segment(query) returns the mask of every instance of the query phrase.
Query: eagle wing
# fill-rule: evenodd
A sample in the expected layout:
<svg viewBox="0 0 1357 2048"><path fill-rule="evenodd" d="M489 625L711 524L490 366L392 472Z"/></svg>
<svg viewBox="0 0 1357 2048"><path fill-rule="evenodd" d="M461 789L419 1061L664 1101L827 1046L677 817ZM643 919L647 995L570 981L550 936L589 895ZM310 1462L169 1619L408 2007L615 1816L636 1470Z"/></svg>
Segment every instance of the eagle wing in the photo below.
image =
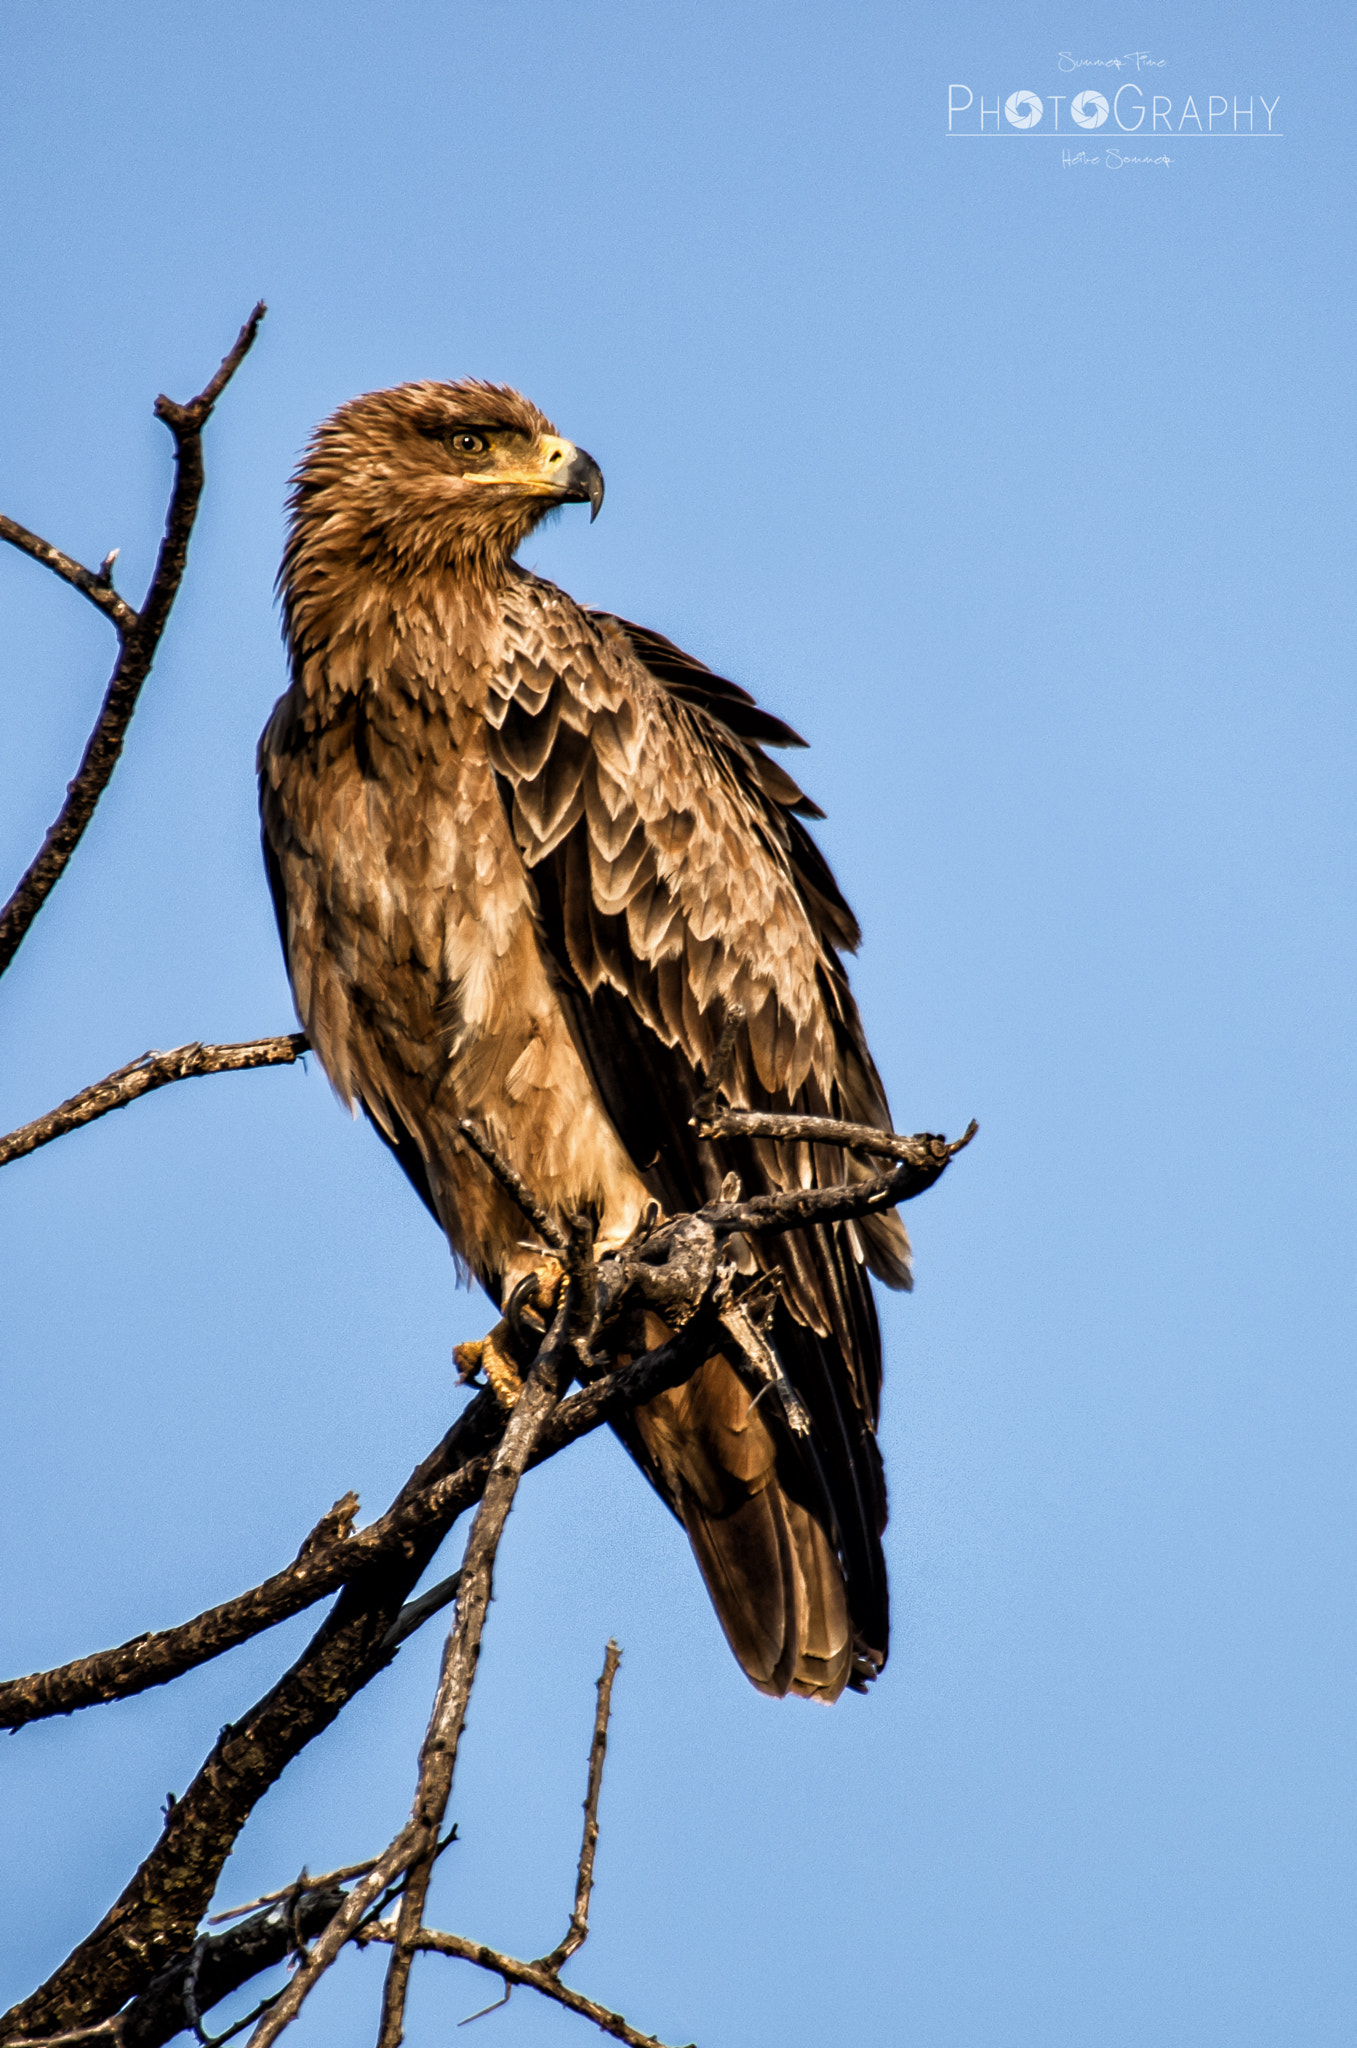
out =
<svg viewBox="0 0 1357 2048"><path fill-rule="evenodd" d="M552 586L525 577L485 710L488 750L518 847L537 891L541 933L581 1057L634 1165L667 1211L689 1210L715 1198L726 1173L737 1172L747 1194L827 1184L871 1173L872 1162L832 1146L697 1136L690 1121L730 1005L743 1012L727 1086L733 1099L754 1108L829 1116L889 1128L888 1109L839 956L859 943L858 927L802 820L821 815L764 747L805 744L747 695L657 634L605 613L586 613ZM883 1664L888 1636L887 1586L880 1542L887 1502L875 1436L881 1388L881 1340L867 1272L896 1287L909 1286L908 1241L897 1215L755 1240L746 1257L781 1282L771 1341L813 1425L807 1439L794 1438L765 1402L751 1419L748 1394L723 1358L710 1361L688 1387L640 1412L622 1436L687 1528L732 1645L757 1685L831 1694ZM845 1589L856 1663L840 1639ZM769 1598L768 1581L781 1577L782 1605Z"/></svg>

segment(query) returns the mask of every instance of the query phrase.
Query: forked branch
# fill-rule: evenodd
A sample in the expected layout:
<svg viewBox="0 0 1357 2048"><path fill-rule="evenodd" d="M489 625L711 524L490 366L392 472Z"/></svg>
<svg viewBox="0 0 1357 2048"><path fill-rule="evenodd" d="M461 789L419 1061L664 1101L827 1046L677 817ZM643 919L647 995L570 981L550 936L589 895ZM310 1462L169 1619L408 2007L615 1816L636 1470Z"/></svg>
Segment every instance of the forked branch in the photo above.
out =
<svg viewBox="0 0 1357 2048"><path fill-rule="evenodd" d="M251 2048L267 2048L296 2015L307 1996L393 1883L405 1878L402 1911L413 1894L420 1917L449 1793L492 1587L496 1553L517 1488L541 1429L557 1402L568 1371L574 1286L563 1286L560 1304L498 1446L463 1560L456 1619L445 1649L442 1675L421 1754L419 1783L409 1821L368 1873L356 1885L269 2012L261 2018L251 2038ZM398 1929L384 2005L383 2040L400 2040L409 1957L402 1927Z"/></svg>
<svg viewBox="0 0 1357 2048"><path fill-rule="evenodd" d="M434 1952L467 1961L501 1979L507 1988L518 1985L529 1987L594 2023L601 2031L635 2048L666 2048L661 2041L632 2027L624 2017L577 1992L539 1962L525 1962L507 1954L447 1932L421 1927L410 1943L415 1951ZM388 1942L395 1940L394 1931L381 1922L364 1931L361 1940Z"/></svg>
<svg viewBox="0 0 1357 2048"><path fill-rule="evenodd" d="M438 1451L418 1469L386 1514L363 1530L351 1529L357 1499L351 1494L331 1509L304 1543L297 1560L262 1584L180 1625L40 1673L0 1684L0 1728L18 1729L30 1722L133 1696L214 1659L349 1584L357 1585L387 1567L412 1585L456 1516L480 1499L492 1461L481 1445L496 1440L503 1420L488 1394L469 1409ZM700 1320L631 1365L603 1375L559 1404L533 1447L530 1466L547 1460L579 1438L685 1379L700 1361L708 1325ZM384 1660L454 1592L446 1581L417 1600L396 1605L379 1640ZM288 1716L288 1728L301 1733L298 1723L295 1706ZM245 1737L252 1724L247 1716L235 1731ZM409 1567L417 1556L423 1561L410 1577Z"/></svg>
<svg viewBox="0 0 1357 2048"><path fill-rule="evenodd" d="M638 2031L621 2015L561 1983L560 1968L586 1942L598 1828L598 1809L606 1751L612 1688L620 1660L618 1645L610 1640L597 1687L598 1699L590 1752L583 1837L577 1868L574 1904L567 1933L556 1949L534 1961L524 1961L460 1936L418 1925L404 1934L388 1923L374 1922L359 1931L358 1940L397 1943L408 1953L421 1951L445 1954L468 1962L502 1979L506 2001L514 1985L527 1986L591 2021L605 2033L635 2048L664 2048L654 2037ZM385 2048L388 2037L384 2034L378 2048Z"/></svg>
<svg viewBox="0 0 1357 2048"><path fill-rule="evenodd" d="M289 1673L217 1743L185 1795L169 1812L161 1839L104 1920L42 1988L0 2021L0 2042L15 2043L101 2025L188 1951L230 1848L259 1796L392 1657L404 1631L451 1596L450 1580L413 1603L408 1596L461 1510L483 1498L458 1593L458 1613L421 1767L421 1788L408 1827L341 1905L305 1964L258 2024L256 2048L276 2038L319 1976L399 1884L408 1903L391 1935L394 1953L387 2013L398 2027L410 1959L423 1946L440 1947L541 1989L556 1955L527 1964L430 1932L421 1921L426 1868L446 1800L483 1620L495 1547L521 1472L692 1374L734 1314L743 1344L757 1352L758 1295L740 1291L734 1266L719 1254L720 1241L735 1230L796 1227L806 1202L831 1202L843 1216L863 1214L938 1176L958 1148L927 1138L924 1159L839 1188L713 1204L697 1215L671 1219L597 1266L573 1239L566 1252L569 1283L526 1390L508 1420L489 1392L479 1396L414 1474L380 1524L355 1535L322 1525L292 1568L240 1600L252 1606L253 1624L240 1606L229 1625L253 1634L273 1600L295 1601L308 1575L346 1585L334 1611ZM662 1302L675 1336L625 1367L615 1366L629 1298ZM23 1720L78 1703L79 1666L7 1689ZM169 1633L104 1658L174 1654ZM583 1856L567 1949L587 1912L587 1858ZM125 1687L107 1665L97 1676L108 1689L84 1695L107 1698ZM577 1368L589 1383L562 1401L559 1391ZM561 1999L603 2025L597 2011L571 1993Z"/></svg>
<svg viewBox="0 0 1357 2048"><path fill-rule="evenodd" d="M0 521L0 536L79 590L111 620L119 636L119 652L97 720L57 818L0 915L0 975L5 971L79 842L112 775L181 580L204 482L202 431L218 398L252 345L266 307L258 303L213 378L197 397L184 405L159 396L154 412L169 428L175 443L175 477L156 566L140 611L136 611L111 588L112 554L96 573L11 519Z"/></svg>

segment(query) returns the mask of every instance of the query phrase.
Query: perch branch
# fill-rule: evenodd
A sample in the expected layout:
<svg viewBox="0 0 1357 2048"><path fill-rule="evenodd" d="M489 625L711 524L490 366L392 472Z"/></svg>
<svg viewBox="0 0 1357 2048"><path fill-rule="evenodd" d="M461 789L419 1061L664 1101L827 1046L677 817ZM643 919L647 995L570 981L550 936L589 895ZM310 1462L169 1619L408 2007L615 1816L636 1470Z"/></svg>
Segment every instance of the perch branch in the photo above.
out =
<svg viewBox="0 0 1357 2048"><path fill-rule="evenodd" d="M456 1516L484 1494L494 1459L503 1454L504 1418L489 1393L479 1396L409 1480L384 1520L380 1551L369 1551L332 1612L290 1671L235 1726L227 1726L182 1799L169 1812L159 1840L104 1919L41 1988L0 2020L0 2043L97 2023L144 1990L153 1975L190 1947L226 1857L253 1806L289 1763L391 1659L390 1634L412 1592ZM927 1166L899 1165L891 1173L839 1188L716 1204L698 1215L671 1219L624 1255L602 1260L590 1274L600 1323L617 1312L632 1284L658 1288L671 1267L674 1299L686 1317L673 1339L621 1369L608 1371L608 1354L591 1352L584 1336L572 1331L569 1354L589 1360L600 1376L553 1408L525 1453L525 1466L553 1455L575 1438L682 1381L700 1364L729 1296L730 1278L715 1256L719 1239L737 1230L790 1228L888 1207L937 1177L957 1148L930 1139ZM286 2021L280 2006L261 2023L277 2032ZM572 1290L582 1292L572 1247ZM371 1532L347 1540L362 1545Z"/></svg>
<svg viewBox="0 0 1357 2048"><path fill-rule="evenodd" d="M696 1213L722 1238L738 1232L767 1234L849 1220L886 1210L925 1191L940 1177L954 1156L970 1143L979 1127L973 1121L960 1140L952 1141L928 1133L895 1142L914 1148L913 1155L887 1172L832 1186L759 1196L745 1202L717 1202Z"/></svg>
<svg viewBox="0 0 1357 2048"><path fill-rule="evenodd" d="M202 432L216 402L252 344L266 308L258 303L214 377L196 398L183 405L160 396L154 412L169 428L175 443L175 477L156 565L141 611L136 612L120 598L106 603L97 593L102 585L113 599L110 560L97 575L9 520L0 531L0 536L42 562L105 611L118 629L119 652L96 723L59 814L0 915L0 975L5 971L80 840L116 767L135 708L180 584L204 482Z"/></svg>
<svg viewBox="0 0 1357 2048"><path fill-rule="evenodd" d="M32 1721L135 1695L211 1660L385 1564L402 1565L418 1540L433 1550L455 1518L481 1496L490 1462L487 1453L470 1453L424 1487L410 1482L384 1516L357 1533L332 1524L340 1503L317 1526L295 1562L260 1585L176 1627L46 1671L0 1684L0 1728L16 1729ZM708 1329L701 1322L625 1368L605 1374L559 1405L535 1447L530 1464L542 1463L579 1438L685 1378L695 1367ZM456 1589L448 1581L392 1612L381 1642L390 1653L424 1620ZM475 1403L476 1419L493 1429L497 1405L487 1396L485 1410ZM461 1420L472 1423L472 1408Z"/></svg>
<svg viewBox="0 0 1357 2048"><path fill-rule="evenodd" d="M217 1045L194 1042L166 1051L149 1051L27 1124L0 1138L0 1168L65 1134L170 1083L211 1074L295 1063L309 1048L305 1034L298 1032L255 1041Z"/></svg>

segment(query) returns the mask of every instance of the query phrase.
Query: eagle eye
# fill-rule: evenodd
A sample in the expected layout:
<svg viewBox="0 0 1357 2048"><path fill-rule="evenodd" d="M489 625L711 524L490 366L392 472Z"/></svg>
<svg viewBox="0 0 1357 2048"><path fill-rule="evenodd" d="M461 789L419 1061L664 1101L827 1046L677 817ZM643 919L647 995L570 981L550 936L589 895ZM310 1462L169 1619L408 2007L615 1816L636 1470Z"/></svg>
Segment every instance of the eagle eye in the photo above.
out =
<svg viewBox="0 0 1357 2048"><path fill-rule="evenodd" d="M469 455L478 455L486 452L489 444L487 438L482 434L473 430L461 429L452 433L449 437L451 447L458 453Z"/></svg>

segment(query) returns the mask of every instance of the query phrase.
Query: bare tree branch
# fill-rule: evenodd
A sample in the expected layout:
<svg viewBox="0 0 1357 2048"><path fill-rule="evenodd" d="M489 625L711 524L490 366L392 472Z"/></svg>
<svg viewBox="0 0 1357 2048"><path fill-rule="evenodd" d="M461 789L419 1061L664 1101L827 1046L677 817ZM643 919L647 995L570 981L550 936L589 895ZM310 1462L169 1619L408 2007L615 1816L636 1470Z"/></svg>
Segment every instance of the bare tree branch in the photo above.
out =
<svg viewBox="0 0 1357 2048"><path fill-rule="evenodd" d="M939 1141L928 1135L904 1136L869 1126L820 1117L773 1114L723 1107L690 1120L703 1140L719 1136L749 1136L830 1145L892 1159L924 1168L934 1163L931 1147ZM949 1147L949 1158L968 1144L979 1128L974 1120L962 1138Z"/></svg>
<svg viewBox="0 0 1357 2048"><path fill-rule="evenodd" d="M566 1236L537 1201L520 1175L493 1147L475 1122L470 1119L460 1119L457 1129L516 1204L525 1218L548 1245L558 1252L566 1248Z"/></svg>
<svg viewBox="0 0 1357 2048"><path fill-rule="evenodd" d="M527 1986L591 2021L605 2033L635 2048L665 2048L656 2037L639 2032L623 2017L565 1985L558 1977L538 1962L526 1962L454 1934L422 1927L410 1942L415 1951L437 1952L463 1960L501 1978L507 1986L517 1984ZM359 1938L363 1942L395 1942L395 1930L380 1922L366 1929Z"/></svg>
<svg viewBox="0 0 1357 2048"><path fill-rule="evenodd" d="M124 604L103 603L95 592L111 571L111 562L97 576L14 522L7 521L0 535L53 570L103 609L119 630L120 649L96 724L57 818L0 915L0 975L7 968L83 834L119 759L125 736L181 580L204 481L201 433L219 396L252 344L266 308L258 303L214 377L197 397L183 406L161 395L155 403L156 416L167 424L175 440L175 477L156 567L140 613Z"/></svg>
<svg viewBox="0 0 1357 2048"><path fill-rule="evenodd" d="M255 1041L215 1045L192 1042L167 1051L150 1051L76 1094L40 1117L0 1138L0 1168L75 1129L173 1082L212 1074L296 1063L310 1048L305 1033L298 1032Z"/></svg>
<svg viewBox="0 0 1357 2048"><path fill-rule="evenodd" d="M413 1477L384 1516L360 1532L332 1525L340 1503L317 1526L295 1562L257 1587L172 1629L147 1635L51 1670L0 1684L0 1728L16 1729L33 1721L136 1695L211 1660L388 1562L405 1562L415 1541L439 1532L433 1546L460 1513L480 1498L491 1460L484 1452L465 1457L427 1486L416 1487ZM622 1370L604 1374L558 1406L533 1450L530 1464L542 1463L579 1438L686 1378L699 1362L708 1327L703 1320ZM419 1625L456 1593L447 1580L416 1601L398 1607L383 1634L382 1647L390 1653ZM482 1421L492 1430L499 1410L488 1396Z"/></svg>
<svg viewBox="0 0 1357 2048"><path fill-rule="evenodd" d="M577 1871L575 1899L568 1930L556 1948L538 1960L537 1967L555 1976L566 1962L587 1940L595 1855L599 1831L597 1816L606 1753L612 1689L621 1655L617 1642L610 1640L606 1647L604 1667L597 1683L597 1707L590 1754L586 1796L583 1803L585 1820Z"/></svg>
<svg viewBox="0 0 1357 2048"><path fill-rule="evenodd" d="M113 623L122 637L137 623L138 614L112 587L112 563L118 551L114 550L100 571L92 571L12 518L0 512L0 537L45 566L79 591Z"/></svg>
<svg viewBox="0 0 1357 2048"><path fill-rule="evenodd" d="M730 1202L711 1204L696 1214L722 1238L736 1233L769 1234L852 1219L889 1209L926 1191L939 1178L957 1152L970 1143L979 1127L973 1121L960 1140L949 1142L943 1137L925 1134L895 1142L918 1150L889 1172L837 1185L759 1196L745 1202Z"/></svg>
<svg viewBox="0 0 1357 2048"><path fill-rule="evenodd" d="M186 1794L169 1812L160 1840L104 1920L40 1990L0 2020L0 2042L99 2022L144 1989L153 1974L189 1948L229 1849L253 1806L283 1769L391 1659L408 1598L456 1515L480 1497L524 1411L522 1397L506 1430L502 1411L489 1393L479 1396L407 1484L380 1525L345 1540L343 1565L320 1544L312 1563L343 1578L363 1545L363 1566L296 1664L238 1725L226 1728ZM570 1363L598 1376L565 1401L547 1403L522 1451L524 1469L559 1451L570 1441L683 1380L701 1363L729 1305L733 1275L717 1259L719 1240L737 1230L794 1227L811 1217L859 1215L905 1197L938 1176L958 1147L926 1138L925 1165L901 1164L888 1174L831 1189L712 1205L696 1216L674 1218L594 1269L572 1252L569 1297L588 1302L589 1331L574 1329L563 1343ZM321 1941L325 1969L399 1866L401 1876L427 1854L431 1836L419 1817L421 1806L382 1864L356 1889L364 1896ZM593 1351L594 1332L613 1322L624 1328L630 1291L662 1307L676 1335L624 1368L611 1370L607 1342ZM300 1977L261 2023L260 2041L273 2039L292 2013ZM462 1597L452 1639L467 1644Z"/></svg>
<svg viewBox="0 0 1357 2048"><path fill-rule="evenodd" d="M333 1892L342 1884L367 1873L373 1866L374 1858L368 1859L311 1877L304 1868L299 1877L289 1884L263 1894L241 1905L208 1916L207 1926L217 1926L239 1920L263 1908L310 1893Z"/></svg>
<svg viewBox="0 0 1357 2048"><path fill-rule="evenodd" d="M186 1793L168 1812L158 1840L110 1910L45 1984L0 2019L0 2043L16 2041L102 2020L146 1988L154 1975L191 1947L231 1847L257 1801L298 1753L329 1726L346 1704L392 1660L383 1640L466 1500L467 1472L503 1430L503 1415L488 1392L471 1402L441 1442L413 1473L392 1507L395 1518L417 1501L423 1509L401 1543L378 1558L343 1592L329 1616L288 1672L236 1723L226 1725ZM459 1481L433 1513L424 1497L451 1474Z"/></svg>
<svg viewBox="0 0 1357 2048"><path fill-rule="evenodd" d="M317 1981L328 1970L379 1897L397 1879L408 1874L401 1915L411 1894L418 1891L417 1916L421 1914L433 1855L446 1806L491 1592L496 1551L520 1480L542 1426L557 1401L571 1353L569 1326L577 1292L573 1275L568 1275L555 1316L500 1441L464 1556L456 1619L446 1646L442 1676L421 1755L420 1779L410 1820L365 1878L360 1880L271 2010L261 2019L251 2038L251 2048L266 2048L294 2018ZM382 2042L400 2041L409 1955L398 1938L388 1978L382 2032Z"/></svg>
<svg viewBox="0 0 1357 2048"><path fill-rule="evenodd" d="M435 1614L443 1610L456 1598L460 1586L461 1574L458 1570L442 1580L424 1593L403 1606L383 1639L383 1647L390 1652L397 1649Z"/></svg>
<svg viewBox="0 0 1357 2048"><path fill-rule="evenodd" d="M130 2005L112 2019L28 2046L36 2048L106 2042L113 2048L156 2048L192 2025L201 2039L223 2042L259 2020L277 2003L278 1994L262 2002L248 2018L218 2036L205 2035L201 2015L252 1977L296 1952L296 1942L321 1935L347 1899L340 1886L373 1871L377 1859L369 1859L311 1877L304 1870L296 1881L210 1918L209 1926L238 1921L227 1935L202 1935L187 1955L180 1956ZM495 1970L503 1959L515 1974L504 1981L528 1983L625 2040L655 2046L620 2016L558 1984L560 1966L586 1939L612 1687L621 1657L618 1645L609 1641L599 1682L584 1807L585 1825L577 1871L574 1907L567 1935L555 1951L533 1963L521 1963L467 1943L468 1960L493 1955ZM436 1947L457 1954L458 1938L419 1928L413 1949ZM395 1931L369 1919L354 1935L355 1942L393 1941ZM542 1981L545 1976L558 1983L555 1991Z"/></svg>

